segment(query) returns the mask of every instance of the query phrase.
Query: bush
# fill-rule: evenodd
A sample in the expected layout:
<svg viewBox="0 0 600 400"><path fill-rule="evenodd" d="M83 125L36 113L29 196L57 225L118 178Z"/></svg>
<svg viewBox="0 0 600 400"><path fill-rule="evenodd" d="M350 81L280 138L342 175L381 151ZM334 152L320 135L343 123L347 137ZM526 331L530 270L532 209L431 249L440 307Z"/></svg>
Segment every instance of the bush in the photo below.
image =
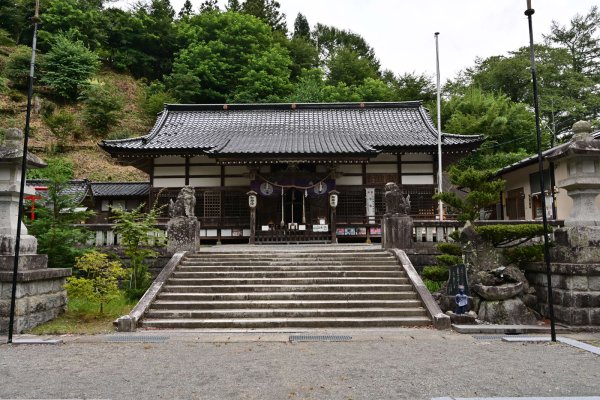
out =
<svg viewBox="0 0 600 400"><path fill-rule="evenodd" d="M442 265L446 267L454 266L462 263L463 262L461 257L447 254L443 254L441 255L436 257L437 260L439 265Z"/></svg>
<svg viewBox="0 0 600 400"><path fill-rule="evenodd" d="M44 118L46 124L55 138L56 142L55 150L58 152L62 152L70 137L75 134L78 129L76 124L74 115L68 111L64 110L55 112L49 116Z"/></svg>
<svg viewBox="0 0 600 400"><path fill-rule="evenodd" d="M142 108L147 115L154 117L160 112L164 110L164 104L171 103L176 103L177 101L170 93L163 91L159 91L159 92L148 94L142 104Z"/></svg>
<svg viewBox="0 0 600 400"><path fill-rule="evenodd" d="M5 94L9 92L8 81L9 83L8 79L0 76L0 94Z"/></svg>
<svg viewBox="0 0 600 400"><path fill-rule="evenodd" d="M441 253L456 256L462 256L462 250L460 245L453 243L438 243L436 247Z"/></svg>
<svg viewBox="0 0 600 400"><path fill-rule="evenodd" d="M95 74L99 67L100 63L97 55L91 51L80 41L74 41L69 37L63 34L59 34L54 39L51 47L41 64L44 72L40 82L48 86L55 94L64 99L71 100L75 100L86 86L89 79Z"/></svg>
<svg viewBox="0 0 600 400"><path fill-rule="evenodd" d="M100 307L99 311L102 315L105 304L120 297L120 293L118 285L118 281L125 273L120 262L116 261L110 261L107 255L94 250L87 253L78 258L75 267L83 276L79 277L73 276L67 278L67 283L65 287L69 295L74 297L92 302L99 303Z"/></svg>
<svg viewBox="0 0 600 400"><path fill-rule="evenodd" d="M444 266L428 266L423 269L422 277L425 279L437 282L444 282L448 281L449 277L449 271L448 267Z"/></svg>
<svg viewBox="0 0 600 400"><path fill-rule="evenodd" d="M523 243L535 237L543 235L544 231L542 224L520 224L516 225L494 225L476 226L474 229L483 239L491 243L493 246L500 247L508 245L514 242L519 242L513 245L515 245ZM551 232L553 228L549 227L549 232Z"/></svg>
<svg viewBox="0 0 600 400"><path fill-rule="evenodd" d="M66 181L72 179L74 175L74 165L70 160L62 157L53 158L47 159L48 168L38 169L27 169L27 179L43 179L64 180Z"/></svg>
<svg viewBox="0 0 600 400"><path fill-rule="evenodd" d="M440 291L444 284L444 282L439 282L426 279L423 280L423 281L428 290L432 293Z"/></svg>
<svg viewBox="0 0 600 400"><path fill-rule="evenodd" d="M10 80L12 86L19 88L27 88L28 84L28 79L30 70L31 56L32 49L27 46L18 46L15 51L10 54L4 68L4 76ZM37 56L38 63L43 61L41 56ZM36 76L39 77L39 75L36 71Z"/></svg>
<svg viewBox="0 0 600 400"><path fill-rule="evenodd" d="M108 140L117 140L126 139L132 137L133 135L130 131L126 130L122 129L124 130L120 130L114 131L108 134L107 137Z"/></svg>
<svg viewBox="0 0 600 400"><path fill-rule="evenodd" d="M87 88L83 91L82 96L85 107L83 113L83 119L87 126L96 133L104 133L108 131L109 127L117 122L121 116L123 107L123 100L116 89L103 82L94 81L89 84Z"/></svg>
<svg viewBox="0 0 600 400"><path fill-rule="evenodd" d="M513 264L521 268L532 262L539 262L543 260L544 248L543 244L535 244L537 245L522 246L506 249L504 250L504 254L505 260L507 264Z"/></svg>
<svg viewBox="0 0 600 400"><path fill-rule="evenodd" d="M0 29L0 46L14 46L15 44L14 40L11 38L9 34L6 30Z"/></svg>

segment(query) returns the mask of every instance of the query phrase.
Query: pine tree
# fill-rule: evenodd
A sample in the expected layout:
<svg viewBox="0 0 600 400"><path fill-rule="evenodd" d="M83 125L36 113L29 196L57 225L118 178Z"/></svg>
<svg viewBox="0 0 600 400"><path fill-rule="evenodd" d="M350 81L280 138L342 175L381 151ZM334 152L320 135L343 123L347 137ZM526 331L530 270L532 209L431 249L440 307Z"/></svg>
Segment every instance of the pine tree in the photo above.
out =
<svg viewBox="0 0 600 400"><path fill-rule="evenodd" d="M186 0L183 6L178 15L179 19L191 16L193 13L193 8L192 4L190 0Z"/></svg>
<svg viewBox="0 0 600 400"><path fill-rule="evenodd" d="M309 40L310 38L310 26L306 17L299 12L294 23L294 30L293 37L294 39L299 38L303 38Z"/></svg>

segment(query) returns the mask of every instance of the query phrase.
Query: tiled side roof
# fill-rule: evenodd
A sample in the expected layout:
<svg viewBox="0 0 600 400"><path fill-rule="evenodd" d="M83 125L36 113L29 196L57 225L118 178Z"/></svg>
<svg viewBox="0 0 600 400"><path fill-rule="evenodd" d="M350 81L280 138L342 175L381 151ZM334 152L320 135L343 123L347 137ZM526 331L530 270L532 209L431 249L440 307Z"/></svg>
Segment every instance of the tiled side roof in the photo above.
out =
<svg viewBox="0 0 600 400"><path fill-rule="evenodd" d="M501 176L505 174L524 167L534 164L538 162L538 155L537 154L530 156L523 159L500 169L496 172L496 176ZM564 143L542 152L542 157L544 158L554 151L559 149L567 145L569 143ZM596 140L600 140L600 131L596 131L591 134Z"/></svg>
<svg viewBox="0 0 600 400"><path fill-rule="evenodd" d="M139 197L148 195L150 188L150 182L91 182L90 186L93 197Z"/></svg>
<svg viewBox="0 0 600 400"><path fill-rule="evenodd" d="M88 193L89 187L89 181L85 180L72 180L67 182L64 187L60 192L61 195L67 195L71 196L74 202L80 203L84 200ZM32 187L44 187L48 185L49 181L45 179L27 179L26 185ZM46 191L39 191L38 194L44 195Z"/></svg>
<svg viewBox="0 0 600 400"><path fill-rule="evenodd" d="M143 137L121 140L104 140L100 146L112 154L175 154L179 153L194 154L208 153L218 156L285 154L289 155L358 154L365 155L374 154L384 149L416 147L433 147L437 145L437 133L429 115L419 102L396 103L277 104L223 105L167 105L149 134ZM443 134L443 146L465 146L472 147L482 141L482 136L451 135Z"/></svg>

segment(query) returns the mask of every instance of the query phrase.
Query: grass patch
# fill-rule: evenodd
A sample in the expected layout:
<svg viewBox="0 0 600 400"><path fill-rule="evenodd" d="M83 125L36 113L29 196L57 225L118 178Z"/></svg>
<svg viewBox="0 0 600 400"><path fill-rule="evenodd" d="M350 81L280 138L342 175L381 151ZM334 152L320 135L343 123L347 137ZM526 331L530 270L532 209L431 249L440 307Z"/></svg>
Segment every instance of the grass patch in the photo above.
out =
<svg viewBox="0 0 600 400"><path fill-rule="evenodd" d="M52 334L97 334L113 332L115 329L112 324L115 319L128 313L136 303L128 300L123 294L119 299L113 301L104 306L104 314L99 314L99 304L95 303L90 303L83 300L73 298L69 300L67 312L50 321L31 329L28 333L39 335Z"/></svg>
<svg viewBox="0 0 600 400"><path fill-rule="evenodd" d="M593 346L598 347L600 348L600 339L595 339L591 340L584 340L582 341L588 344Z"/></svg>

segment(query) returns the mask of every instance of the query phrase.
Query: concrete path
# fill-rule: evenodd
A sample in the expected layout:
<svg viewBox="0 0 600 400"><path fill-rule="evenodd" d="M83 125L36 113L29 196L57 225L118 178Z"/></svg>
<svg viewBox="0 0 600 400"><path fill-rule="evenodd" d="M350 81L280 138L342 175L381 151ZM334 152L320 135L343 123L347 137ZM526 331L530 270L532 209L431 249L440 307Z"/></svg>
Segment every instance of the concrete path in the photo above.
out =
<svg viewBox="0 0 600 400"><path fill-rule="evenodd" d="M0 398L101 398L124 399L152 398L163 399L363 399L501 398L520 397L547 398L600 396L600 356L562 343L503 342L498 336L478 337L428 329L374 329L364 330L250 332L246 333L218 332L144 331L131 334L74 337L64 336L62 345L0 345ZM325 336L319 341L289 341L291 336ZM599 334L586 334L575 339L600 339Z"/></svg>

